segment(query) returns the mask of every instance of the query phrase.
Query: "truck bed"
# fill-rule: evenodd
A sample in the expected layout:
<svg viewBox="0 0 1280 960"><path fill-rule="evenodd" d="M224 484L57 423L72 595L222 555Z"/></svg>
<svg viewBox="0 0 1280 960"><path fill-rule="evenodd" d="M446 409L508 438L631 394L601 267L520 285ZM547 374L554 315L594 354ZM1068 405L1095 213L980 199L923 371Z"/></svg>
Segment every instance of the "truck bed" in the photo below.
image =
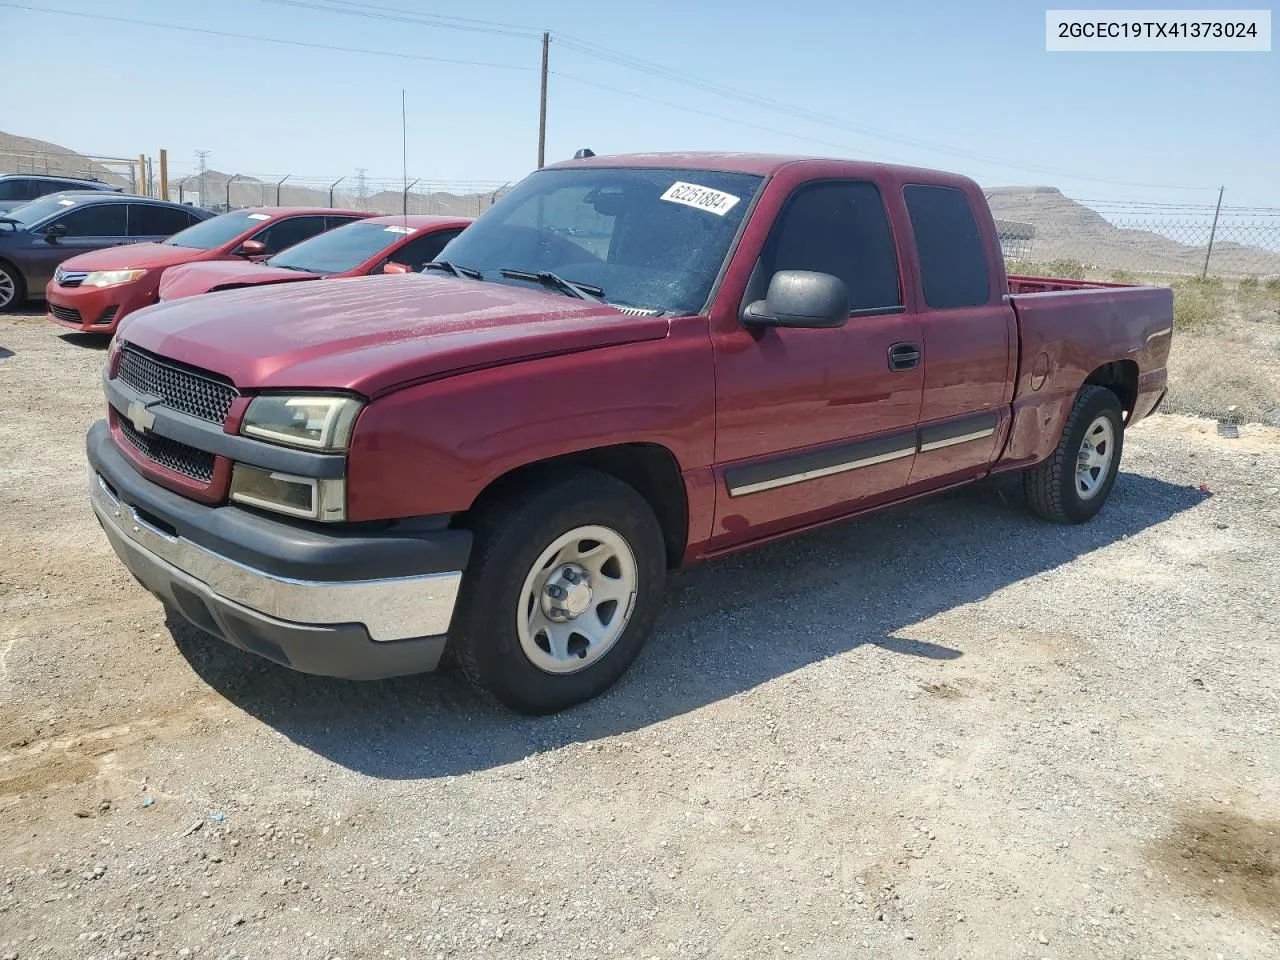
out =
<svg viewBox="0 0 1280 960"><path fill-rule="evenodd" d="M1050 278L1015 275L1011 275L1007 277L1010 294L1017 294L1072 291L1088 289L1123 288L1134 286L1129 284L1064 278Z"/></svg>

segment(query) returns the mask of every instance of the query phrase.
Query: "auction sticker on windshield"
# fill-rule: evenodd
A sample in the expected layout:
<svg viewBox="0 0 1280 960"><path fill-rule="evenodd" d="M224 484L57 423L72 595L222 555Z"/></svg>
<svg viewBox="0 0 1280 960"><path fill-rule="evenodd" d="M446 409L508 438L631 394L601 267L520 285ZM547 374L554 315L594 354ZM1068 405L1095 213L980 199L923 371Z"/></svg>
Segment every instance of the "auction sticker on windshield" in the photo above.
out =
<svg viewBox="0 0 1280 960"><path fill-rule="evenodd" d="M405 226L392 225L386 227L384 232L387 232L399 234L409 234L413 232L412 228Z"/></svg>
<svg viewBox="0 0 1280 960"><path fill-rule="evenodd" d="M740 197L704 186L681 181L677 181L663 193L660 199L670 202L677 203L722 216L730 210L739 202Z"/></svg>

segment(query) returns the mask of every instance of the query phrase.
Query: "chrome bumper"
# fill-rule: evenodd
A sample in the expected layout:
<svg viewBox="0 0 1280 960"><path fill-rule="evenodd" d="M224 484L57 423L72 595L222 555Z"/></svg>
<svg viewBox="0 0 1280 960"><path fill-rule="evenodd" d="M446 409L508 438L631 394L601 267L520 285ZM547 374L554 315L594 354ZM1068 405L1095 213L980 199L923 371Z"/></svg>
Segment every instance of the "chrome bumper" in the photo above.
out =
<svg viewBox="0 0 1280 960"><path fill-rule="evenodd" d="M333 582L305 581L272 575L229 559L147 523L133 508L114 497L98 474L90 470L90 501L115 551L132 571L139 559L150 566L157 565L187 581L193 581L215 598L278 620L314 626L362 624L372 640L382 642L445 635L450 624L462 576L461 571L386 579Z"/></svg>

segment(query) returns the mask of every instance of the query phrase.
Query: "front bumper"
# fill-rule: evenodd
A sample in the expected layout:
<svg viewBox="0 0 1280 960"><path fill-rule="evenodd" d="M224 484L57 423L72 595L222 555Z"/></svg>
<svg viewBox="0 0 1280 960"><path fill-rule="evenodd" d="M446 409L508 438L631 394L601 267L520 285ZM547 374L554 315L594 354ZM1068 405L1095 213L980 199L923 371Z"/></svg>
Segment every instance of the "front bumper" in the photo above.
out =
<svg viewBox="0 0 1280 960"><path fill-rule="evenodd" d="M82 332L111 333L128 313L155 302L154 292L144 286L150 278L144 276L132 282L108 287L64 287L51 280L46 287L45 296L48 319L62 327Z"/></svg>
<svg viewBox="0 0 1280 960"><path fill-rule="evenodd" d="M117 450L104 422L89 431L90 503L116 553L143 586L198 627L238 647L305 673L360 679L373 679L435 670L441 656L470 546L470 534L462 530L389 527L376 533L328 532L279 521L233 506L209 507L190 501L141 477Z"/></svg>

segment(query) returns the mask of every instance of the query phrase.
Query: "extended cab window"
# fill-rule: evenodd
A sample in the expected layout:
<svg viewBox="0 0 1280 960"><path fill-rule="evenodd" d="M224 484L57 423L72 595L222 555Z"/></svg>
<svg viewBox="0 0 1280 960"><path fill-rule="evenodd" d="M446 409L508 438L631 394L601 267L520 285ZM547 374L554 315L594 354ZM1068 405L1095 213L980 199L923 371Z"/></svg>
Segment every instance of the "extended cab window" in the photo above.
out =
<svg viewBox="0 0 1280 960"><path fill-rule="evenodd" d="M849 291L851 311L869 312L902 305L896 252L881 194L875 184L863 181L830 181L803 185L789 198L771 232L749 290L747 300L763 298L773 274L782 270L804 270L831 274L843 280Z"/></svg>
<svg viewBox="0 0 1280 960"><path fill-rule="evenodd" d="M990 291L990 268L975 216L964 193L957 188L923 185L904 186L904 198L907 206L919 257L925 301L931 308L953 308L987 304Z"/></svg>

